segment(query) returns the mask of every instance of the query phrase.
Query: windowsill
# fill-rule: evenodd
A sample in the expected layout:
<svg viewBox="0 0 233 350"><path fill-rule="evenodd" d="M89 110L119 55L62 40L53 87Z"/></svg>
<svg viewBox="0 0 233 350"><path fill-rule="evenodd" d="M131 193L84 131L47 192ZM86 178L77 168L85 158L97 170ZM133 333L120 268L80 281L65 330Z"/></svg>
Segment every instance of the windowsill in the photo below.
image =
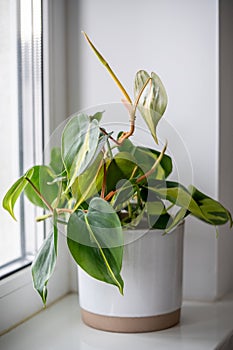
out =
<svg viewBox="0 0 233 350"><path fill-rule="evenodd" d="M34 256L32 255L27 255L26 257L17 259L14 261L0 268L0 280L13 274L19 271L20 271L26 267L30 266L34 258Z"/></svg>
<svg viewBox="0 0 233 350"><path fill-rule="evenodd" d="M91 350L113 349L138 349L152 350L157 346L158 349L178 349L193 350L200 349L204 350L217 349L225 350L229 349L233 349L233 296L229 296L222 300L214 303L198 302L185 301L182 310L182 314L181 323L177 326L164 331L138 334L125 334L109 333L92 329L82 323L79 310L78 301L76 294L69 294L54 304L0 337L0 346L1 350L13 349L32 349L36 350L47 349Z"/></svg>

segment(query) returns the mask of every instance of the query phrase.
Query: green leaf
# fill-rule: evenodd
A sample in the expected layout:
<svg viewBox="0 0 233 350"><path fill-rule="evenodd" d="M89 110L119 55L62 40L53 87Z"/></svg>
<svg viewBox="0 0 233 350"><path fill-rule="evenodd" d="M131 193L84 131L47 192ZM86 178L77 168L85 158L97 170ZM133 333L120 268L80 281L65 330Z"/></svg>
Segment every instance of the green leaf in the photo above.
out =
<svg viewBox="0 0 233 350"><path fill-rule="evenodd" d="M99 153L98 157L97 157L92 165L83 173L77 177L73 185L72 186L72 193L75 199L76 199L76 203L75 207L78 208L78 206L88 199L96 194L100 191L102 185L103 177L103 167L104 166L100 167L103 157L103 153Z"/></svg>
<svg viewBox="0 0 233 350"><path fill-rule="evenodd" d="M142 116L147 124L148 127L156 143L158 143L156 132L156 128L158 123L165 111L167 104L167 96L166 91L159 77L153 72L151 74L151 80L142 95L139 102L138 107ZM136 75L134 85L134 95L136 99L144 85L150 76L146 71L140 70Z"/></svg>
<svg viewBox="0 0 233 350"><path fill-rule="evenodd" d="M80 175L76 178L72 186L72 193L75 199L77 200L75 204L74 209L75 210L85 201L97 193L101 189L103 178L103 166L100 168L100 164L103 158L103 152L101 152L106 142L108 137L105 135L100 135L98 144L96 152L91 162L86 170Z"/></svg>
<svg viewBox="0 0 233 350"><path fill-rule="evenodd" d="M148 190L154 192L159 198L167 200L179 207L183 208L183 209L175 219L175 221L179 222L186 216L190 213L194 216L212 225L212 222L204 214L198 204L193 198L191 194L185 187L180 184L176 182L166 181L155 180L151 180L148 186ZM174 223L171 222L170 226L166 227L166 231L170 231L173 226L174 228Z"/></svg>
<svg viewBox="0 0 233 350"><path fill-rule="evenodd" d="M122 180L128 180L132 179L132 178L143 174L143 172L139 168L136 160L130 153L126 152L120 152L116 154L116 155L112 160L109 165L107 169L107 182L106 180L107 188L107 192L114 190L118 187L118 183Z"/></svg>
<svg viewBox="0 0 233 350"><path fill-rule="evenodd" d="M93 121L95 118L99 123L101 121L103 114L105 111L101 111L103 112L98 112L96 113L92 116L90 116L90 120Z"/></svg>
<svg viewBox="0 0 233 350"><path fill-rule="evenodd" d="M28 183L28 181L24 178L26 177L30 179L32 178L34 170L34 168L32 168L26 172L22 177L15 182L7 192L3 199L2 206L3 204L3 208L7 210L13 218L15 221L16 219L14 213L14 207L16 202L23 190L27 187Z"/></svg>
<svg viewBox="0 0 233 350"><path fill-rule="evenodd" d="M44 304L46 304L47 294L47 284L54 271L56 263L57 255L57 247L58 235L57 222L56 211L54 211L54 222L53 224L54 228L52 233L47 237L37 255L32 265L32 274L34 287L37 291L41 297Z"/></svg>
<svg viewBox="0 0 233 350"><path fill-rule="evenodd" d="M134 228L138 226L142 221L144 216L145 209L145 205L140 206L138 205L131 205L132 210L131 208L130 216L124 220L123 221L124 227L127 228Z"/></svg>
<svg viewBox="0 0 233 350"><path fill-rule="evenodd" d="M50 164L49 164L54 173L57 175L61 174L64 168L64 166L61 155L61 149L58 147L54 147L53 149L52 147L50 158Z"/></svg>
<svg viewBox="0 0 233 350"><path fill-rule="evenodd" d="M124 240L120 221L117 214L109 203L100 198L93 198L89 205L88 213L79 210L73 213L70 217L67 228L67 241L69 249L74 259L80 267L86 271L91 276L101 281L115 285L119 288L120 292L123 293L123 281L120 275L122 264L123 248Z"/></svg>
<svg viewBox="0 0 233 350"><path fill-rule="evenodd" d="M232 226L232 218L230 212L222 205L217 201L209 197L203 193L193 186L189 186L189 189L191 193L193 198L199 206L203 214L208 221L209 222L213 225L222 225L228 222L229 221L230 222L230 226Z"/></svg>
<svg viewBox="0 0 233 350"><path fill-rule="evenodd" d="M155 229L166 229L166 227L168 227L170 220L171 222L171 217L169 213L167 211L164 204L161 200L157 199L156 201L146 203L146 210L148 218L149 227Z"/></svg>
<svg viewBox="0 0 233 350"><path fill-rule="evenodd" d="M176 182L156 180L149 180L148 190L154 192L160 198L168 200L172 203L176 205L184 208L190 211L193 215L198 216L202 216L202 213L197 203L193 199L191 194L185 187L180 184Z"/></svg>
<svg viewBox="0 0 233 350"><path fill-rule="evenodd" d="M231 216L227 210L219 203L208 197L196 189L192 185L190 188L192 193L188 191L185 187L175 182L155 180L151 180L148 186L148 190L156 193L158 197L168 200L172 203L184 209L180 214L179 215L178 219L181 220L181 213L185 216L187 215L186 211L190 212L194 216L203 221L212 225L219 225L224 224L228 221L232 222Z"/></svg>
<svg viewBox="0 0 233 350"><path fill-rule="evenodd" d="M105 135L101 133L100 134L96 150L94 155L91 161L88 165L89 168L93 163L94 163L96 159L102 151L108 140L109 135Z"/></svg>
<svg viewBox="0 0 233 350"><path fill-rule="evenodd" d="M97 157L96 150L99 143L99 136L100 132L97 120L90 121L90 119L87 115L83 114L78 115L73 117L67 124L64 129L62 136L62 158L68 175L69 183L69 187L71 187L78 176L84 172L93 161L95 156Z"/></svg>
<svg viewBox="0 0 233 350"><path fill-rule="evenodd" d="M143 147L137 147L135 151L134 155L138 162L140 167L144 170L143 165L144 164L148 170L147 171L150 169L158 158L160 154L160 152L155 150ZM169 155L164 154L162 159L161 160L156 172L154 173L156 174L151 176L155 178L161 179L161 180L166 178L171 174L172 170L172 161Z"/></svg>
<svg viewBox="0 0 233 350"><path fill-rule="evenodd" d="M129 180L120 180L118 183L117 190L116 194L113 197L111 201L111 204L115 210L115 211L119 211L125 207L128 203L131 198L136 191L132 184Z"/></svg>
<svg viewBox="0 0 233 350"><path fill-rule="evenodd" d="M145 173L149 171L159 156L160 152L149 148L138 146L134 146L132 142L128 139L126 139L120 147L119 145L119 150L122 152L127 152L131 154L136 160L137 164L142 171ZM171 157L165 154L161 160L155 173L153 173L152 177L158 179L162 179L166 178L171 174L172 170L172 162Z"/></svg>
<svg viewBox="0 0 233 350"><path fill-rule="evenodd" d="M189 215L190 212L185 209L186 208L181 208L176 214L174 218L170 220L169 225L166 226L166 230L165 230L164 234L168 233L170 231L185 219L185 217Z"/></svg>
<svg viewBox="0 0 233 350"><path fill-rule="evenodd" d="M32 169L34 170L32 176L31 175L31 180L33 184L37 189L50 205L51 205L57 196L58 194L58 185L57 183L53 183L53 181L55 174L53 174L52 170L47 166L41 165L43 166L34 166ZM37 194L30 184L25 188L25 194L30 201L32 203L37 206L41 207L45 209L49 209L47 207Z"/></svg>
<svg viewBox="0 0 233 350"><path fill-rule="evenodd" d="M137 198L137 202L135 201L131 201L127 203L127 207L123 210L118 213L119 216L121 220L122 226L129 229L137 227L141 222L143 219L145 211L145 204L139 201L139 198ZM137 191L136 195L139 196Z"/></svg>

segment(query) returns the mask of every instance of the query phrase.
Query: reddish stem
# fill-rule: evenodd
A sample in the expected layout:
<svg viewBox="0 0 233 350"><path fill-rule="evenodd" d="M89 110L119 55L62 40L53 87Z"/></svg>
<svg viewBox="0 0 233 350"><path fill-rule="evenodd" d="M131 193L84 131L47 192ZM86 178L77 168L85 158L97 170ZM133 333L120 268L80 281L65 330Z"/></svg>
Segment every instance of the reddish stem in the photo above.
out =
<svg viewBox="0 0 233 350"><path fill-rule="evenodd" d="M106 177L107 175L106 164L104 161L103 168L104 170L103 179L101 193L101 198L105 199L104 198L106 187Z"/></svg>

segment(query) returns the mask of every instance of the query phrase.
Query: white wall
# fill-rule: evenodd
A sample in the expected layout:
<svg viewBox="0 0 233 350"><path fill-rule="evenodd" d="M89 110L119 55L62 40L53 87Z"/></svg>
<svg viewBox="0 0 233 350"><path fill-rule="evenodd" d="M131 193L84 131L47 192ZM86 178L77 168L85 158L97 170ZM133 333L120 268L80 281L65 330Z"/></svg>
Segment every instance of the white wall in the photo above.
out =
<svg viewBox="0 0 233 350"><path fill-rule="evenodd" d="M126 87L131 93L134 76L137 70L144 69L157 72L162 79L168 92L169 103L165 118L169 123L161 127L162 138L166 137L166 128L173 131L171 138L181 135L185 148L185 157L176 154L181 177L186 182L191 182L203 191L216 198L219 196L219 187L221 183L219 163L219 127L220 123L219 112L219 95L218 52L219 48L218 35L218 16L219 12L217 0L146 0L142 1L126 0L111 1L103 0L68 0L67 5L67 36L68 114L84 108L101 104L120 101L121 95L80 34L80 30L85 30L103 54ZM224 255L224 239L229 239L229 232L217 241L215 229L192 219L187 221L186 228L184 263L184 294L186 298L191 298L213 300L232 288L229 273L223 268L222 260L224 256L226 267L232 263L229 253ZM188 153L191 158L191 170L188 161ZM145 127L142 121L138 120L140 126ZM224 195L221 195L222 202L226 200ZM233 174L231 166L228 173ZM225 287L219 287L220 282ZM113 121L109 116L108 122Z"/></svg>

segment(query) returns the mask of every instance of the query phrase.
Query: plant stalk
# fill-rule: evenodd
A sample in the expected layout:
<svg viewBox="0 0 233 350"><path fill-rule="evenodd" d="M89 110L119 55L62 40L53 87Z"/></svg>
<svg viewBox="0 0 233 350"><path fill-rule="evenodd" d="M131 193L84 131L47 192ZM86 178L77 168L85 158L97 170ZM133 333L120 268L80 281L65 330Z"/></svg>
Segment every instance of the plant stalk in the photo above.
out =
<svg viewBox="0 0 233 350"><path fill-rule="evenodd" d="M48 214L36 217L36 222L40 222L45 220L51 217L52 217L52 213L50 213Z"/></svg>
<svg viewBox="0 0 233 350"><path fill-rule="evenodd" d="M29 181L28 182L32 187L38 196L43 202L52 213L53 213L54 209L52 207L43 196L38 190L32 182L28 177L25 177L25 180Z"/></svg>
<svg viewBox="0 0 233 350"><path fill-rule="evenodd" d="M110 139L119 146L121 144L110 135L109 134L104 128L100 127L101 132L102 132L110 138L108 139Z"/></svg>
<svg viewBox="0 0 233 350"><path fill-rule="evenodd" d="M137 177L136 183L138 183L142 181L144 179L148 177L155 171L159 164L167 148L167 141L159 156L156 161L152 167L149 171L138 178ZM118 189L110 192L103 198L107 201L111 199L120 189Z"/></svg>
<svg viewBox="0 0 233 350"><path fill-rule="evenodd" d="M58 214L58 215L62 213L68 213L72 214L73 213L73 209L65 208L57 208L56 210Z"/></svg>
<svg viewBox="0 0 233 350"><path fill-rule="evenodd" d="M101 198L105 199L104 198L106 187L106 181L107 173L106 164L104 160L103 169L104 170L103 179L101 193Z"/></svg>
<svg viewBox="0 0 233 350"><path fill-rule="evenodd" d="M128 132L123 133L119 140L117 141L121 144L122 144L124 140L128 138L132 135L133 135L135 128L136 110L140 99L142 94L149 82L150 80L151 82L151 77L149 77L146 81L139 93L137 97L133 106L132 110L129 111L130 115L130 131Z"/></svg>
<svg viewBox="0 0 233 350"><path fill-rule="evenodd" d="M156 161L150 170L146 173L139 177L136 181L136 183L138 183L142 181L143 179L147 178L155 171L163 157L164 154L167 148L167 143L166 141L165 145Z"/></svg>

